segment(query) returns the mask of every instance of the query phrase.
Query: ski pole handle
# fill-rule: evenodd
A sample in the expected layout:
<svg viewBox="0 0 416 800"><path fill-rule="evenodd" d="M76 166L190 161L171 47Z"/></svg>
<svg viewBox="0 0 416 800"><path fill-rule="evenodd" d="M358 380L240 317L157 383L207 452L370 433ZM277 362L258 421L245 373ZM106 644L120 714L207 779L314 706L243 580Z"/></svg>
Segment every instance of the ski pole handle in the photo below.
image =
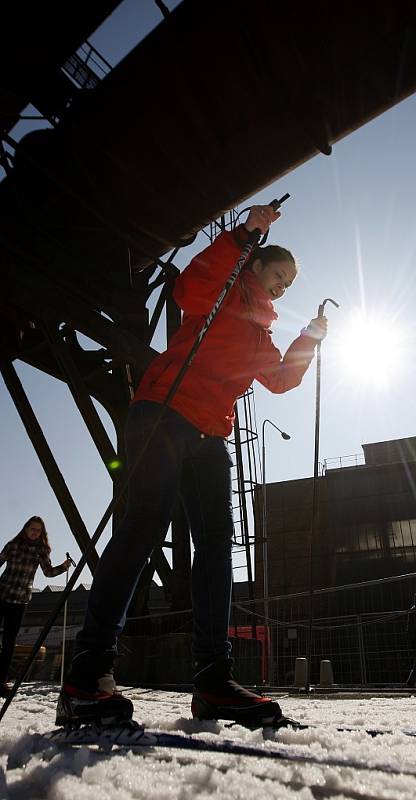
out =
<svg viewBox="0 0 416 800"><path fill-rule="evenodd" d="M290 197L290 193L286 193L279 199L274 199L270 204L275 211L279 210L278 209L282 204L284 202Z"/></svg>
<svg viewBox="0 0 416 800"><path fill-rule="evenodd" d="M70 561L72 566L75 567L76 567L76 564L68 552L66 552L66 560L68 560Z"/></svg>
<svg viewBox="0 0 416 800"><path fill-rule="evenodd" d="M339 303L334 300L331 298L327 298L319 305L318 310L318 318L322 316L323 318L325 305L328 301L332 303L335 307L339 308Z"/></svg>

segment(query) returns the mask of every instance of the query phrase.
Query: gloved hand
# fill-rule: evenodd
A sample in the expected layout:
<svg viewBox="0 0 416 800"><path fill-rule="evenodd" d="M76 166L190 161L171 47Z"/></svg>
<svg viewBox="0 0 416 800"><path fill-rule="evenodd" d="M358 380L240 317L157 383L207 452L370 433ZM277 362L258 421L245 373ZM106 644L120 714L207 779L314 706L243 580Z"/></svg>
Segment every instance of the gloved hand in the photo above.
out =
<svg viewBox="0 0 416 800"><path fill-rule="evenodd" d="M327 328L328 322L326 317L323 316L312 319L307 327L303 329L302 333L306 335L310 336L318 341L322 341L326 337L327 333Z"/></svg>
<svg viewBox="0 0 416 800"><path fill-rule="evenodd" d="M266 234L268 231L271 224L275 221L280 218L281 214L280 211L274 211L270 205L253 205L250 209L249 215L244 225L245 229L250 232L256 229L260 230L262 234Z"/></svg>

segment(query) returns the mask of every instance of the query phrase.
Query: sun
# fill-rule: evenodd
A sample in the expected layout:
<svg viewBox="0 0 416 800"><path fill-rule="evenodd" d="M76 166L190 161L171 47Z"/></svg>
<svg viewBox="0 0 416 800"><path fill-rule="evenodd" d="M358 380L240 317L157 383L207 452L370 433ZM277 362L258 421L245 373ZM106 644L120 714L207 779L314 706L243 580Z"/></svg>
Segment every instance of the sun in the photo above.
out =
<svg viewBox="0 0 416 800"><path fill-rule="evenodd" d="M357 389L363 386L381 389L386 388L391 385L403 361L403 336L394 320L372 314L367 314L361 311L353 311L350 316L343 331L334 343L335 357L338 365L347 376L354 381Z"/></svg>

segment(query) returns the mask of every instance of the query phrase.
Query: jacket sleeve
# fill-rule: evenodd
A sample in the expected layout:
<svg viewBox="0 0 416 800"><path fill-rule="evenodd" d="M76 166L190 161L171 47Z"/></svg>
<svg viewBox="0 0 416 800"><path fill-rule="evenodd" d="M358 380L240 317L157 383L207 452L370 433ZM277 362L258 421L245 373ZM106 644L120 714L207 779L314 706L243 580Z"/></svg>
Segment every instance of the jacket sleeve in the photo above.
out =
<svg viewBox="0 0 416 800"><path fill-rule="evenodd" d="M176 279L173 295L176 303L187 313L193 315L204 315L209 314L221 291L227 279L232 272L241 253L244 243L242 234L238 227L234 232L226 231L220 234L213 243L194 257L188 266Z"/></svg>
<svg viewBox="0 0 416 800"><path fill-rule="evenodd" d="M6 544L6 545L3 549L0 554L0 566L4 564L8 559L8 544Z"/></svg>
<svg viewBox="0 0 416 800"><path fill-rule="evenodd" d="M49 556L44 554L40 556L39 562L43 572L45 576L50 577L54 577L65 572L66 572L66 568L61 565L53 567L50 560Z"/></svg>
<svg viewBox="0 0 416 800"><path fill-rule="evenodd" d="M283 358L279 350L273 345L270 334L268 334L262 349L261 358L262 364L255 377L258 381L273 393L283 393L299 385L314 356L316 340L309 336L303 334L293 341Z"/></svg>

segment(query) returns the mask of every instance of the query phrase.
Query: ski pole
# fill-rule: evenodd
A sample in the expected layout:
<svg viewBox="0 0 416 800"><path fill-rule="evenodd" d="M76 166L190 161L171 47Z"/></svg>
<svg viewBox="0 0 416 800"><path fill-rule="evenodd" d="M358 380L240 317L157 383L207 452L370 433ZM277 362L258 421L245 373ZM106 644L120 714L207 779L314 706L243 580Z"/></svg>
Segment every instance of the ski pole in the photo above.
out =
<svg viewBox="0 0 416 800"><path fill-rule="evenodd" d="M63 684L65 656L66 633L67 611L67 600L65 600L64 609L63 629L62 640L62 645L61 668L61 688ZM68 552L66 554L66 560L70 561L72 566L76 568L76 564L73 560ZM68 569L66 575L66 589L68 582Z"/></svg>
<svg viewBox="0 0 416 800"><path fill-rule="evenodd" d="M136 459L120 486L117 495L111 500L86 548L54 609L39 635L21 672L17 677L10 693L0 710L0 722L6 712L21 684L25 679L33 662L42 644L54 623L75 583L86 564L89 553L94 548L128 486L130 480L142 459L159 425L167 407L180 385L195 355L220 309L226 296L234 285L243 267L260 239L261 232L258 228L251 233L235 266L197 336L184 362L170 388L155 420L154 425ZM270 204L275 212L290 196L288 192L278 200L274 199Z"/></svg>
<svg viewBox="0 0 416 800"><path fill-rule="evenodd" d="M309 597L309 623L308 644L306 692L310 689L312 646L313 616L313 604L314 600L313 589L313 569L314 541L317 524L318 509L317 506L317 483L319 464L320 417L321 375L321 340L319 340L317 346L316 379L315 431L314 462L312 505L309 552L310 566ZM324 314L324 309L327 302L331 302L335 307L339 308L339 303L330 298L326 298L318 307L318 318L322 318Z"/></svg>

